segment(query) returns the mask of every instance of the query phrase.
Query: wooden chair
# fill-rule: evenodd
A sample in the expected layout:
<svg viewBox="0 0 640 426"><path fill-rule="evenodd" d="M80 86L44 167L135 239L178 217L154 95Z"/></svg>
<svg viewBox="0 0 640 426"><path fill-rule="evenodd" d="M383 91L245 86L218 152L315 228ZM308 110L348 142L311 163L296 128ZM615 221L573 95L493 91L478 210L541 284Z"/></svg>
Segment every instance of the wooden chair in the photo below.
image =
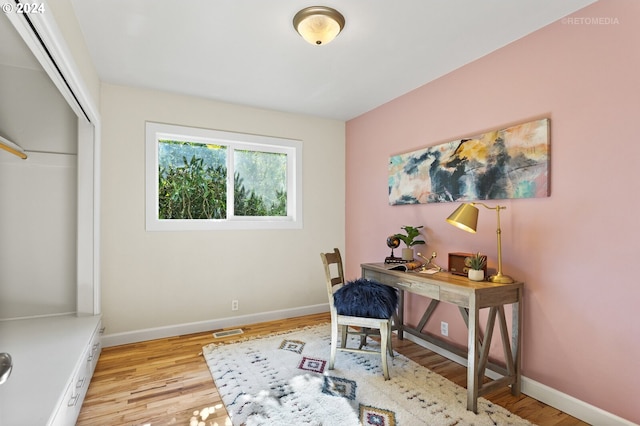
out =
<svg viewBox="0 0 640 426"><path fill-rule="evenodd" d="M384 378L389 379L387 355L393 356L391 344L392 316L383 319L344 315L339 314L334 303L334 293L346 284L344 277L342 259L339 251L336 247L332 253L320 253L324 265L331 317L331 352L329 364L329 369L333 369L337 350L342 351L361 353L380 353L382 360L382 366ZM380 340L380 351L361 349L366 344L366 340L370 333L369 329L379 330ZM357 334L361 336L360 346L356 348L350 348L346 347L347 334ZM358 332L349 331L348 326L361 328ZM338 332L340 332L341 338L340 346L338 346Z"/></svg>

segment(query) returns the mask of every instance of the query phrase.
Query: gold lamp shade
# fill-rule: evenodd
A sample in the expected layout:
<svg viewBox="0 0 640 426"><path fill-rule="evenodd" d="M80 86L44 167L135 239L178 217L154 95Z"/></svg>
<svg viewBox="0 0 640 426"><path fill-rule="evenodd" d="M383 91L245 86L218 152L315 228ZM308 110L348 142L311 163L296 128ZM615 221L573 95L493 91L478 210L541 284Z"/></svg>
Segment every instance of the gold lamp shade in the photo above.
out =
<svg viewBox="0 0 640 426"><path fill-rule="evenodd" d="M315 45L321 45L329 43L338 35L345 25L345 18L341 13L334 9L322 6L312 6L301 10L293 17L293 25L297 32L308 42Z"/></svg>
<svg viewBox="0 0 640 426"><path fill-rule="evenodd" d="M471 204L463 203L447 218L447 222L465 231L472 233L476 233L479 210L478 208Z"/></svg>

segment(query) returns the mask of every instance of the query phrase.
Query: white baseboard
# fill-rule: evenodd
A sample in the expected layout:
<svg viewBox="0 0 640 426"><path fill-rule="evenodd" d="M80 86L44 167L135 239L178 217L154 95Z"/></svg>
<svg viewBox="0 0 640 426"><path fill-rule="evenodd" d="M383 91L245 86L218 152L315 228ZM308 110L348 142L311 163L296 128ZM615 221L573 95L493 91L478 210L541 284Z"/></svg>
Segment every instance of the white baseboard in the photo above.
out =
<svg viewBox="0 0 640 426"><path fill-rule="evenodd" d="M181 335L196 333L263 322L284 319L325 312L329 311L328 303L289 309L237 316L218 319L153 328L120 333L108 334L103 335L101 340L103 347L115 346Z"/></svg>
<svg viewBox="0 0 640 426"><path fill-rule="evenodd" d="M623 426L637 426L637 424L594 406L576 398L528 378L522 376L522 392L527 395L577 418L592 425L608 425L613 426L618 425Z"/></svg>
<svg viewBox="0 0 640 426"><path fill-rule="evenodd" d="M521 392L528 396L540 401L592 425L604 425L637 426L637 424L622 418L578 399L562 392L523 376ZM455 354L410 334L405 333L404 338L409 340L466 367L467 360ZM502 377L500 374L490 370L486 370L486 376L492 379L496 379Z"/></svg>

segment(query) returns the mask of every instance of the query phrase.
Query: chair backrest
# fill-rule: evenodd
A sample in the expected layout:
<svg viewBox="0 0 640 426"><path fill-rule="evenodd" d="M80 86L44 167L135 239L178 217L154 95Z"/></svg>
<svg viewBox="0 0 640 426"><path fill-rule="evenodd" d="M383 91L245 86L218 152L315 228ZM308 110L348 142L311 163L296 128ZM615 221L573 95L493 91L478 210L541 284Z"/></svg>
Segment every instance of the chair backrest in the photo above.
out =
<svg viewBox="0 0 640 426"><path fill-rule="evenodd" d="M321 253L320 255L324 266L326 279L327 288L329 299L330 307L332 311L334 310L333 295L335 286L337 286L336 290L342 286L345 282L344 277L344 273L341 255L338 248L334 248L334 252L328 253Z"/></svg>

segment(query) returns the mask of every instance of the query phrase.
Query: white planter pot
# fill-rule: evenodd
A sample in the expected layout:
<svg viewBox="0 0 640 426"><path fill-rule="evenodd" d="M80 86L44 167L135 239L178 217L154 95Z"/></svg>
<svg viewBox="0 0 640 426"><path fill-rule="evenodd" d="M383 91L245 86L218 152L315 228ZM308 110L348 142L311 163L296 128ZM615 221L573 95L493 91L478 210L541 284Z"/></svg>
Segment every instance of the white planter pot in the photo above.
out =
<svg viewBox="0 0 640 426"><path fill-rule="evenodd" d="M414 253L412 248L403 248L402 251L402 258L403 260L412 261L414 258Z"/></svg>
<svg viewBox="0 0 640 426"><path fill-rule="evenodd" d="M483 281L484 279L484 270L479 270L469 269L468 272L468 278L473 281Z"/></svg>

